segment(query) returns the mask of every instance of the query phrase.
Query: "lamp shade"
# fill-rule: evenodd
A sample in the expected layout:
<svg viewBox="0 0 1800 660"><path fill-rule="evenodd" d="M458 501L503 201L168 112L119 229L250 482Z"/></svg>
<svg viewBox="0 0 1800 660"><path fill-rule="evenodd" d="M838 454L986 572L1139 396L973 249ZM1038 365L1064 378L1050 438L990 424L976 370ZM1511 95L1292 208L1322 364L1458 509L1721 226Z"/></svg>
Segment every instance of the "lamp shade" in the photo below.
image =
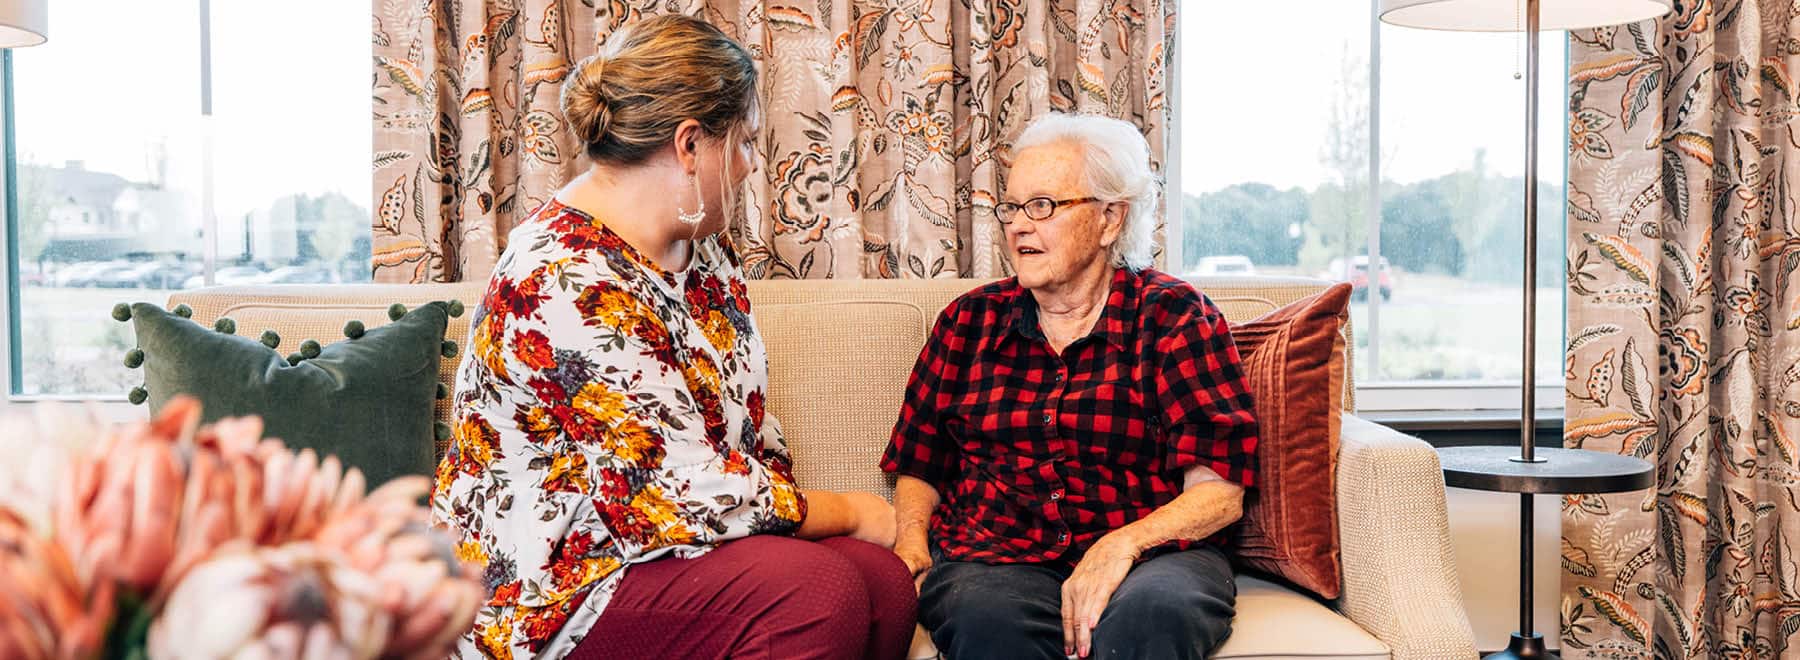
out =
<svg viewBox="0 0 1800 660"><path fill-rule="evenodd" d="M41 45L47 41L48 27L48 17L47 0L0 0L0 49Z"/></svg>
<svg viewBox="0 0 1800 660"><path fill-rule="evenodd" d="M1523 30L1524 0L1382 0L1380 19L1388 24L1425 29L1490 32L1518 32ZM1569 30L1630 23L1663 15L1670 11L1672 0L1538 0L1542 30Z"/></svg>

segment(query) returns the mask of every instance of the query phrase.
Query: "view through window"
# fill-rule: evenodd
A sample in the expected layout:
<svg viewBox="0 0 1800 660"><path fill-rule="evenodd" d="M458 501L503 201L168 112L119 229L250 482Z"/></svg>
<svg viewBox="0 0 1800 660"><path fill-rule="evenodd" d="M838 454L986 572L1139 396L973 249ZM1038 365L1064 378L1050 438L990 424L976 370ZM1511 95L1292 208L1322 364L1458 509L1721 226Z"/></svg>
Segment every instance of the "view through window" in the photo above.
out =
<svg viewBox="0 0 1800 660"><path fill-rule="evenodd" d="M1169 268L1185 275L1295 275L1352 282L1356 378L1359 385L1418 386L1519 385L1522 330L1524 102L1522 35L1437 32L1380 25L1378 54L1371 55L1370 2L1282 1L1210 4L1205 12L1181 12L1179 70L1181 264ZM1544 32L1540 117L1538 331L1539 386L1559 382L1562 326L1563 181L1566 146L1563 33ZM1379 179L1372 177L1371 140L1378 142ZM1517 394L1479 407L1517 407ZM1379 254L1370 254L1370 224L1379 232ZM1370 196L1370 181L1379 181L1378 205Z"/></svg>
<svg viewBox="0 0 1800 660"><path fill-rule="evenodd" d="M369 279L369 123L367 6L354 3L239 3L163 0L122 3L93 0L58 0L58 16L105 16L105 20L59 20L47 45L11 51L11 98L15 114L16 222L17 284L13 302L12 392L27 395L121 395L143 379L122 365L123 354L133 345L129 326L111 321L107 313L115 302L165 302L170 291L212 284L319 284ZM209 281L207 243L214 247Z"/></svg>

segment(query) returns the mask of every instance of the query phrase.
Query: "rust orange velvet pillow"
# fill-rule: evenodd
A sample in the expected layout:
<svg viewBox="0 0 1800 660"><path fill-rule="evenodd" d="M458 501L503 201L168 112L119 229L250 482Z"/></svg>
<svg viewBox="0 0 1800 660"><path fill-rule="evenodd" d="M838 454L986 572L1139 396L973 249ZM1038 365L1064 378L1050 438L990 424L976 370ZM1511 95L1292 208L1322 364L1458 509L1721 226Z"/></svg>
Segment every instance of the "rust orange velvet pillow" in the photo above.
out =
<svg viewBox="0 0 1800 660"><path fill-rule="evenodd" d="M1256 319L1231 327L1255 404L1259 425L1259 487L1249 492L1242 521L1233 527L1234 554L1242 565L1279 576L1328 600L1341 595L1341 570L1336 522L1334 483L1343 398L1345 340L1341 330L1347 317L1351 286L1340 283L1320 293L1295 302Z"/></svg>

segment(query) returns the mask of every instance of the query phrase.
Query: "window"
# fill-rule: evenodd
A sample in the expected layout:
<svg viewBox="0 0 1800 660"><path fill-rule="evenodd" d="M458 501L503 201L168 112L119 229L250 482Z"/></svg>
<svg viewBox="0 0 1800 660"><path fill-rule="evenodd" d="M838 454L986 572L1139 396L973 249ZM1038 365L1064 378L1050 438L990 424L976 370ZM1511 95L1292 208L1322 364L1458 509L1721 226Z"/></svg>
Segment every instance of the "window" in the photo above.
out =
<svg viewBox="0 0 1800 660"><path fill-rule="evenodd" d="M1179 153L1173 188L1180 200L1170 237L1181 242L1169 269L1185 275L1298 275L1352 283L1355 369L1364 408L1517 408L1521 374L1524 120L1523 35L1426 31L1382 25L1371 35L1372 3L1280 2L1209 4L1206 12L1181 12L1178 78ZM1539 178L1538 379L1540 406L1560 406L1563 278L1564 41L1560 32L1542 35ZM1256 26L1250 29L1215 29L1220 25Z"/></svg>
<svg viewBox="0 0 1800 660"><path fill-rule="evenodd" d="M49 44L10 52L7 66L14 130L6 146L14 164L15 221L8 224L17 272L11 292L10 393L17 395L119 396L142 379L121 364L132 341L129 326L112 322L107 313L115 302L164 302L170 291L210 284L309 284L369 279L369 127L367 7L348 3L232 3L203 0L150 0L130 3L60 0Z"/></svg>

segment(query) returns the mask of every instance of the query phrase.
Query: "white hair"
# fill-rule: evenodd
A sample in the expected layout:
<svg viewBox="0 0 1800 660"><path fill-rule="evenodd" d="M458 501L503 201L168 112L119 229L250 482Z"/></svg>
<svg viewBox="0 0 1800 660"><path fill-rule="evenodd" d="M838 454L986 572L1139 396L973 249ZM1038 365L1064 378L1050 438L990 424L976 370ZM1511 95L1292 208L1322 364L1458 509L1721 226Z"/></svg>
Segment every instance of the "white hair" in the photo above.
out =
<svg viewBox="0 0 1800 660"><path fill-rule="evenodd" d="M1128 209L1120 235L1110 248L1113 265L1136 272L1152 266L1154 253L1154 236L1159 193L1157 177L1150 167L1148 142L1135 127L1124 121L1100 115L1053 113L1036 117L1022 132L1014 144L1015 155L1029 148L1056 143L1072 143L1081 147L1084 156L1083 171L1089 194L1108 202L1127 202Z"/></svg>

